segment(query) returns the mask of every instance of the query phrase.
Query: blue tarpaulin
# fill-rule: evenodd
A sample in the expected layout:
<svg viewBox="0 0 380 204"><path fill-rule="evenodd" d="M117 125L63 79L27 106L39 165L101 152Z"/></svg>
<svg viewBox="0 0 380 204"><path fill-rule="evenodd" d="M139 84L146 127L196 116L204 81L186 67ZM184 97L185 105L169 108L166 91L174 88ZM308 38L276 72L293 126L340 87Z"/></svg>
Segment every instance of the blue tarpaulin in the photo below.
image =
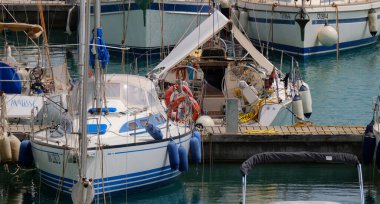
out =
<svg viewBox="0 0 380 204"><path fill-rule="evenodd" d="M91 50L92 50L92 46L91 44L95 44L97 45L96 48L97 48L98 60L100 60L101 65L103 69L104 69L109 62L109 58L110 58L108 51L105 46L106 46L104 40L102 30L102 28L97 28L97 38L95 43L94 42L94 35L92 36L90 47L90 53L92 53ZM93 69L95 64L94 55L92 54L90 54L90 63L92 67Z"/></svg>
<svg viewBox="0 0 380 204"><path fill-rule="evenodd" d="M3 62L0 62L0 91L3 91L8 94L17 94L21 93L22 87L22 83L18 74L17 74L15 69L9 65ZM9 80L15 80L13 81L7 81Z"/></svg>

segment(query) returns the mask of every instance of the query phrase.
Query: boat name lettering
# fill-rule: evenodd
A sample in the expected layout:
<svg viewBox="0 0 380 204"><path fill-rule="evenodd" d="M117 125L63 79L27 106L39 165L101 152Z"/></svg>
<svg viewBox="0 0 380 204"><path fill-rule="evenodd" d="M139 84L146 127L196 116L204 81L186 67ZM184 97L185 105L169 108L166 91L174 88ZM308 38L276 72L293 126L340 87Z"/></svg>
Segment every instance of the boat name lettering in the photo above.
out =
<svg viewBox="0 0 380 204"><path fill-rule="evenodd" d="M51 163L60 164L60 157L58 153L47 153L48 155L48 161Z"/></svg>
<svg viewBox="0 0 380 204"><path fill-rule="evenodd" d="M13 99L9 101L9 105L13 107L21 107L26 108L30 107L31 108L36 107L36 105L35 101L23 99Z"/></svg>
<svg viewBox="0 0 380 204"><path fill-rule="evenodd" d="M317 13L317 19L328 19L328 13Z"/></svg>
<svg viewBox="0 0 380 204"><path fill-rule="evenodd" d="M289 13L280 13L282 19L291 19L291 17Z"/></svg>

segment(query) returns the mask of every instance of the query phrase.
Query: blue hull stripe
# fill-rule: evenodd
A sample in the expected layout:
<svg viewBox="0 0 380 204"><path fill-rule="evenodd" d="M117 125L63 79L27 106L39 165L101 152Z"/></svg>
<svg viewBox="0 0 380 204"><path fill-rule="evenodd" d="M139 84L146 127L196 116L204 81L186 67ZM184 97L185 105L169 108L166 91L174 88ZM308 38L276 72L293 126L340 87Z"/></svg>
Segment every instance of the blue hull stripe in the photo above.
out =
<svg viewBox="0 0 380 204"><path fill-rule="evenodd" d="M278 50L283 50L287 52L298 53L296 54L303 55L318 54L322 54L326 52L332 52L336 51L336 45L330 46L329 47L325 46L317 46L313 47L303 48L292 46L274 43L269 43L269 47L272 47ZM374 36L376 37L372 37L364 39L346 42L343 42L339 44L340 49L347 49L351 47L353 47L370 44L376 42L378 38L378 36ZM255 43L254 44L258 45L258 41L256 40L251 40ZM268 42L262 41L260 42L265 44Z"/></svg>
<svg viewBox="0 0 380 204"><path fill-rule="evenodd" d="M267 23L280 24L285 24L292 25L296 24L295 20L274 19L273 20L269 18L260 18L248 17L249 22ZM368 21L368 17L363 17L359 18L341 19L339 19L339 23L351 23L366 22ZM326 23L326 20L311 20L312 24L324 24ZM334 19L329 19L331 20L327 20L327 23L330 24L336 24L336 20ZM380 15L379 14L377 18L380 19Z"/></svg>
<svg viewBox="0 0 380 204"><path fill-rule="evenodd" d="M168 180L177 176L180 174L179 171L171 171L170 167L166 167L166 170L152 174L140 177L141 178L130 178L126 175L116 176L118 178L124 178L124 179L112 182L106 182L111 178L115 177L104 178L104 184L100 183L103 181L100 179L95 179L94 182L95 182L94 187L96 193L103 193L103 186L105 187L104 190L106 192L111 192L121 190L129 189L159 182ZM41 176L43 183L55 189L59 189L61 181L60 182L60 177L43 171L41 169ZM64 182L61 188L64 192L69 193L73 185L76 181L69 179L65 178L64 181L71 181L70 183ZM113 180L115 179L110 179Z"/></svg>
<svg viewBox="0 0 380 204"><path fill-rule="evenodd" d="M143 176L149 174L170 170L171 170L171 167L169 166L164 166L166 167L157 168L149 170L133 173L132 173L125 175L114 176L110 177L104 178L104 181L111 181L125 178L126 177L130 178L134 177ZM48 176L54 179L59 180L61 179L61 177L47 172L42 170L40 170L42 175ZM63 179L67 182L72 183L76 183L76 181L68 178ZM103 181L100 179L94 179L94 181L95 183Z"/></svg>
<svg viewBox="0 0 380 204"><path fill-rule="evenodd" d="M186 12L195 12L208 13L210 9L209 5L207 4L201 4L197 5L191 4L169 4L165 3L164 6L163 10L165 11ZM101 13L119 12L124 11L128 11L128 4L115 4L111 5L102 5L101 8ZM149 8L147 9L152 10L159 10L159 3L151 3ZM138 4L136 3L131 3L130 10L141 10ZM93 13L93 7L91 7L91 13Z"/></svg>

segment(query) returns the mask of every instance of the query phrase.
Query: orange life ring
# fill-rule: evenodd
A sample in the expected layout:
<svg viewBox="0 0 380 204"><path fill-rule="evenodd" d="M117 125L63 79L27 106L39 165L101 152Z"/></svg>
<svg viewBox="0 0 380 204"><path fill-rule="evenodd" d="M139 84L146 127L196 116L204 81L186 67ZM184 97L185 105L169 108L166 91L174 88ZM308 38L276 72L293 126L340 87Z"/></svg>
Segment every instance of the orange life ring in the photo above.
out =
<svg viewBox="0 0 380 204"><path fill-rule="evenodd" d="M193 97L189 97L192 107L192 117L193 121L196 121L200 113L200 107L197 102ZM171 116L173 110L177 110L179 105L184 101L185 101L186 97L187 96L182 96L174 100L171 104L168 109L168 115Z"/></svg>
<svg viewBox="0 0 380 204"><path fill-rule="evenodd" d="M174 91L178 89L178 85L173 85L175 86L170 86L168 90L165 93L164 100L165 98L165 104L167 107L170 103L171 97ZM182 87L182 91L186 93L188 96L193 97L193 95L189 87L185 85L180 86Z"/></svg>

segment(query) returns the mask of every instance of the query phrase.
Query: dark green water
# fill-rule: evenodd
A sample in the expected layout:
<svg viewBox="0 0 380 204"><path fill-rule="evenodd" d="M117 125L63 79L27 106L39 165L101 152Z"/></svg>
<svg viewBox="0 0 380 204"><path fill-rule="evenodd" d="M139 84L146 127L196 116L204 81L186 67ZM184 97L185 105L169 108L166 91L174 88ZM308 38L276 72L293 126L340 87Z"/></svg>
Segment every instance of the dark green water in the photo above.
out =
<svg viewBox="0 0 380 204"><path fill-rule="evenodd" d="M339 124L352 125L366 125L371 119L372 112L371 108L372 98L378 95L380 83L380 43L371 46L341 53L338 65L335 56L317 58L301 63L301 71L312 92L313 100L313 114L310 120L317 124L335 125ZM266 203L281 200L327 200L345 203L360 203L358 180L355 167L336 165L268 165L257 167L248 177L247 199L251 203ZM241 179L239 171L240 164L217 164L201 166L191 166L190 172L182 175L179 179L168 185L148 191L134 194L108 197L108 203L238 203L241 198ZM58 194L41 186L39 175L33 170L25 172L21 171L15 177L0 170L0 203L54 203ZM366 204L380 203L380 175L370 167L365 167L364 172ZM55 58L67 57L71 73L75 76L77 72L76 67L77 58L75 49L60 49ZM108 69L108 73L131 73L131 68L129 63L124 70L120 70L120 57L113 57ZM75 37L68 37L58 33L52 33L50 39L53 44L71 43L76 41ZM140 68L138 72L142 74L146 72L146 62L149 58L139 58L138 64ZM60 195L60 203L71 203L70 197ZM288 70L290 65L288 60L283 70ZM274 63L279 65L279 58L274 58Z"/></svg>
<svg viewBox="0 0 380 204"><path fill-rule="evenodd" d="M358 180L356 168L350 166L338 165L267 165L259 166L252 171L248 177L247 198L247 203L268 203L273 201L286 200L322 200L333 201L343 203L360 203L360 198ZM127 195L118 195L107 198L108 203L191 203L195 204L202 203L238 203L241 198L241 179L239 171L240 164L213 164L211 169L210 165L200 166L191 166L189 173L181 175L181 178L170 184L151 190ZM39 175L34 171L28 172L18 177L11 176L1 171L0 176L1 181L0 186L0 203L54 203L57 197L56 192L47 189L41 185ZM366 204L374 204L379 202L380 192L380 176L373 177L372 172L372 168L364 168L365 192ZM61 195L60 199L60 203L71 203L70 197Z"/></svg>

